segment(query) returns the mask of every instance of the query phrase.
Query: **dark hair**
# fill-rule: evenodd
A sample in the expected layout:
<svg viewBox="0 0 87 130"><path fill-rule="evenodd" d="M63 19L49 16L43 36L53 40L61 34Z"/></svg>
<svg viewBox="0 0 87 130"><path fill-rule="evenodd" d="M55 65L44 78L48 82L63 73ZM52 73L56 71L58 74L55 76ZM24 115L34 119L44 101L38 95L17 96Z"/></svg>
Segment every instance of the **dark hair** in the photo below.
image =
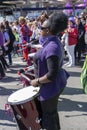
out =
<svg viewBox="0 0 87 130"><path fill-rule="evenodd" d="M5 29L5 27L2 23L0 26L1 29Z"/></svg>
<svg viewBox="0 0 87 130"><path fill-rule="evenodd" d="M62 13L53 13L49 18L49 26L50 32L54 35L55 35L63 31L67 28L68 22L68 18L65 14L61 12Z"/></svg>
<svg viewBox="0 0 87 130"><path fill-rule="evenodd" d="M7 21L4 22L6 26L9 26L9 22Z"/></svg>

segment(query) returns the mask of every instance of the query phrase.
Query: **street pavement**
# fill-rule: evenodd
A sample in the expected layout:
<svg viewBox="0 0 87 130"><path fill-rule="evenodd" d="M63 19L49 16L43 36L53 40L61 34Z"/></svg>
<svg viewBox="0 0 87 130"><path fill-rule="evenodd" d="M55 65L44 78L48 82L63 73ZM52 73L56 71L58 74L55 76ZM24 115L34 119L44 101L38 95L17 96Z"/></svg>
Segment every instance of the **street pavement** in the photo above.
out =
<svg viewBox="0 0 87 130"><path fill-rule="evenodd" d="M70 77L68 80L67 85L64 91L60 97L59 99L58 108L59 116L60 118L61 130L87 130L87 95L83 93L83 89L80 82L80 75L82 70L81 67L83 66L74 66L76 67L68 68L64 68L70 73ZM9 96L14 92L23 87L21 83L20 85L19 77L17 73L18 70L25 67L25 62L22 62L21 57L13 57L13 64L7 72L6 71L7 78L0 80L0 130L17 130L17 126L15 120L13 119L13 115L6 112L5 109L5 105L7 102Z"/></svg>

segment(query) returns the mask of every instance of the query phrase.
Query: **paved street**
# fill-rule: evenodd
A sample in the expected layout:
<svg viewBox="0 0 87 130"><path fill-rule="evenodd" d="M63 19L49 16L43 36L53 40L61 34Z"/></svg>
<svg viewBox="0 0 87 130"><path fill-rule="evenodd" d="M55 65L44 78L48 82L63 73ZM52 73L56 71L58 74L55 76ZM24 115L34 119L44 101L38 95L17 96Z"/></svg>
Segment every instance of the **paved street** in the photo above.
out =
<svg viewBox="0 0 87 130"><path fill-rule="evenodd" d="M61 130L87 130L87 95L84 94L80 82L81 67L79 66L75 66L77 67L67 68L69 69L65 68L70 72L70 77L68 81L67 86L65 89L63 93L60 97L58 106L59 116L60 116ZM21 86L23 85L19 84L19 78L17 74L17 70L24 67L25 65L26 64L21 62L20 57L16 57L18 58L13 58L13 66L8 70L6 74L7 74L8 78L6 78L0 81L0 130L16 130L16 124L13 119L12 115L7 114L5 110L5 105L7 102L8 96L17 90L23 87Z"/></svg>

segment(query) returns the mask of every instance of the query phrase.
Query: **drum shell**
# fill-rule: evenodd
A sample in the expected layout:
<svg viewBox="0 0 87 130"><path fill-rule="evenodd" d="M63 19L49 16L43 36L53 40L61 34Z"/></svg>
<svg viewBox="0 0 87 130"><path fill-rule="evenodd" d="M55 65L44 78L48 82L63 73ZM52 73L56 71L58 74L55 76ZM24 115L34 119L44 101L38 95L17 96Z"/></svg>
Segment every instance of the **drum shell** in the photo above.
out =
<svg viewBox="0 0 87 130"><path fill-rule="evenodd" d="M39 111L41 110L41 107L39 99L38 101L39 95L39 89L41 88L37 87L39 88L35 88L32 86L28 86L30 87L26 87L18 90L12 94L8 97L8 102L10 105L13 111L14 116L16 120L19 130L39 130L41 127L40 123L41 125L41 123L39 119L41 118L41 114L43 113ZM40 112L40 114L38 113Z"/></svg>
<svg viewBox="0 0 87 130"><path fill-rule="evenodd" d="M11 105L11 107L13 111L17 124L19 128L19 130L39 130L41 127L40 122L38 122L40 118L40 114L39 113L40 111L37 110L37 100L38 102L39 103L38 99L37 98L36 96L33 100L23 103L24 104ZM39 110L41 109L39 105Z"/></svg>

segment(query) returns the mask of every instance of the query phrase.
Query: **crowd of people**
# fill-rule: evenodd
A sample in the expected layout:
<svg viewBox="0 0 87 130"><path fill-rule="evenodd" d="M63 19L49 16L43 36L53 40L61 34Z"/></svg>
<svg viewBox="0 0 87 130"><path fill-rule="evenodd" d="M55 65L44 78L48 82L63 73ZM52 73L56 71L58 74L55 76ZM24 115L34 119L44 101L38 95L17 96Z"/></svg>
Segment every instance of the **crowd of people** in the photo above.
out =
<svg viewBox="0 0 87 130"><path fill-rule="evenodd" d="M4 69L2 65L4 62L1 60L0 59L0 66L2 66L1 68L3 68L3 73L4 73L7 66L8 68L10 64L11 66L12 64L12 54L15 55L17 54L19 57L19 54L17 50L21 47L17 46L26 42L30 42L32 40L39 39L40 31L40 27L43 22L50 17L45 13L41 13L43 14L37 18L30 21L25 19L24 17L20 17L19 19L14 21L13 23L9 23L8 21L2 21L4 22L0 24L0 44L1 49L0 50L4 50L3 51L4 56L2 56L2 53L0 57L3 57L4 60L6 64L4 65L6 66ZM69 61L64 65L67 67L76 66L74 65L80 64L81 60L81 55L83 52L87 52L87 18L86 13L82 13L81 16L77 17L79 16L69 17L68 20L68 28L61 33L61 34L59 33L58 35L64 47L64 49L67 54ZM27 47L23 52L23 60L27 62L29 50ZM5 55L8 55L8 65L7 62L5 59ZM4 77L3 76L2 72L0 70L0 78ZM2 35L4 36L1 36ZM5 38L2 38L3 37Z"/></svg>
<svg viewBox="0 0 87 130"><path fill-rule="evenodd" d="M6 68L10 67L12 64L12 55L16 55L16 53L19 57L18 49L19 50L21 45L24 44L28 43L32 40L39 39L40 31L40 26L43 22L44 20L48 18L48 15L47 17L46 13L42 13L42 15L35 20L35 19L30 21L25 19L22 15L19 19L18 19L13 22L14 23L9 23L8 21L4 21L1 23L0 24L0 67L1 65L0 70L0 79L4 78L5 76L5 74ZM23 55L23 61L27 61L28 57L29 49L27 48L23 49L22 47L23 51L22 53ZM6 57L5 59L6 54L8 56L8 60L6 62Z"/></svg>
<svg viewBox="0 0 87 130"><path fill-rule="evenodd" d="M82 52L86 52L87 50L87 18L86 14L80 17L74 16L76 17L70 17L66 16L63 12L60 13L56 12L58 13L54 13L49 16L45 13L42 13L42 15L36 19L32 21L29 21L25 19L25 18L21 16L18 20L14 21L14 23L10 23L7 21L2 21L4 22L0 24L0 73L0 79L2 79L5 75L6 68L8 68L11 64L12 66L12 54L18 54L18 50L20 49L20 45L23 44L25 45L31 41L38 40L39 44L41 44L42 48L37 51L34 57L34 68L36 73L35 74L35 79L31 80L30 84L35 87L40 86L40 98L39 98L42 111L42 121L41 126L43 129L50 130L60 130L60 123L57 108L58 103L58 99L60 95L66 86L69 75L66 70L62 68L63 64L64 53L65 51L68 56L69 60L68 63L64 64L65 66L70 67L74 66L78 63L80 63L81 57ZM26 47L25 49L22 48L23 61L27 61L28 60L29 48ZM8 62L6 61L5 56L8 55Z"/></svg>
<svg viewBox="0 0 87 130"><path fill-rule="evenodd" d="M61 41L63 44L69 59L69 61L64 65L67 67L69 67L77 65L81 63L81 55L82 53L86 53L87 51L87 18L86 13L84 16L84 14L78 17L77 16L73 17L69 17L68 22L68 27L63 33L62 38L61 36Z"/></svg>

